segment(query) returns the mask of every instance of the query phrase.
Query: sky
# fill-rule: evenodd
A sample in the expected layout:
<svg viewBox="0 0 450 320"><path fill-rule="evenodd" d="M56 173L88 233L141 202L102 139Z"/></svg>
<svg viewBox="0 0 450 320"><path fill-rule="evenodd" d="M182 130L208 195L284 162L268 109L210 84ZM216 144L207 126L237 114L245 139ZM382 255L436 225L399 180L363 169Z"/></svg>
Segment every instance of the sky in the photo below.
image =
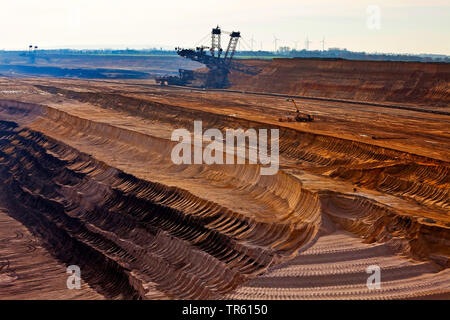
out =
<svg viewBox="0 0 450 320"><path fill-rule="evenodd" d="M370 0L225 0L221 1L211 0L60 0L0 0L0 49L26 49L30 43L43 49L60 48L92 49L97 48L149 48L153 47L171 49L176 46L189 47L200 44L208 44L207 40L199 43L217 24L227 31L241 31L243 39L240 49L254 49L275 50L274 37L278 39L277 46L287 46L304 50L306 37L310 40L309 49L321 49L325 38L325 48L337 47L355 51L401 53L426 53L450 55L450 0Z"/></svg>

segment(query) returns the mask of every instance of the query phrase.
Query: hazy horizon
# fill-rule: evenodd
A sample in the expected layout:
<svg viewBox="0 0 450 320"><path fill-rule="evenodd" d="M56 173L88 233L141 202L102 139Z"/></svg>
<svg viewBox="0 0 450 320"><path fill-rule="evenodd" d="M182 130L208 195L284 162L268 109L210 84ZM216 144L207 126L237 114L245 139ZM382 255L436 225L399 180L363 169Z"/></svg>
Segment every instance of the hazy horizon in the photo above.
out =
<svg viewBox="0 0 450 320"><path fill-rule="evenodd" d="M416 1L397 0L389 1L364 1L344 0L339 2L328 0L305 1L297 0L281 0L276 2L265 0L244 2L235 0L225 2L192 0L188 2L172 0L158 1L131 0L127 1L46 0L36 1L19 0L2 4L0 14L0 26L4 31L0 39L0 50L25 50L30 43L44 49L68 48L75 49L131 48L136 49L160 47L170 49L176 46L192 47L208 34L213 26L219 24L225 31L240 30L244 39L241 49L250 49L253 37L253 50L275 50L274 36L278 38L278 46L288 46L300 50L304 48L307 36L311 42L309 50L323 49L321 41L325 37L325 48L338 47L353 51L420 54L439 54L450 55L450 42L448 36L450 29L450 1L432 0L423 5Z"/></svg>

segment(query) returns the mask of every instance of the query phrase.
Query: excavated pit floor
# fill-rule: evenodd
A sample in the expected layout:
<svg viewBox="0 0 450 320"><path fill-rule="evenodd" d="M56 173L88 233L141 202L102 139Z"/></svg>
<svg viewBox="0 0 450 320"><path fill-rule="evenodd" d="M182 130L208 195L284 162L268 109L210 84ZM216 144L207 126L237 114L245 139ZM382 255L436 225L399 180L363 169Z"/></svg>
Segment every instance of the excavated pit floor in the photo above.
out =
<svg viewBox="0 0 450 320"><path fill-rule="evenodd" d="M0 223L0 299L93 299L106 298L187 299L224 298L249 299L353 299L448 298L450 291L449 258L450 254L449 181L449 117L445 115L333 102L302 101L302 108L316 116L314 123L280 123L276 119L293 109L283 98L224 92L206 92L175 88L162 88L133 81L103 81L12 79L0 78L0 173L3 178ZM177 166L170 161L171 133L176 128L191 128L193 121L201 119L210 128L280 128L280 171L274 176L261 177L256 165L216 166L199 165ZM86 274L81 290L67 290L65 266L79 263ZM381 269L381 290L368 290L366 267L377 264Z"/></svg>

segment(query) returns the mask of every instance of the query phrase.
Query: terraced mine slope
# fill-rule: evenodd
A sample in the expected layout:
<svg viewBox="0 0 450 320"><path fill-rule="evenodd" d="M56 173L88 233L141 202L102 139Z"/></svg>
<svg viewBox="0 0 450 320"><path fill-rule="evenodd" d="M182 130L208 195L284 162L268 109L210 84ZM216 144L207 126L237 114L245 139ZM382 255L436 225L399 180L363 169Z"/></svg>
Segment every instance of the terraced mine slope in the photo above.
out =
<svg viewBox="0 0 450 320"><path fill-rule="evenodd" d="M299 100L300 107L316 116L313 123L281 123L278 118L292 111L292 106L281 97L228 92L197 91L189 88L164 88L137 81L89 81L58 79L0 79L0 210L0 298L113 299L347 299L450 298L450 240L449 115L422 111L423 105L408 104L414 110L332 101ZM170 140L173 129L184 128L193 131L193 120L202 120L204 128L280 129L280 170L273 176L260 175L261 165L175 165L171 160L171 152L176 143ZM79 290L67 290L65 266L80 265L83 287ZM368 289L366 268L375 264L381 268L381 289Z"/></svg>
<svg viewBox="0 0 450 320"><path fill-rule="evenodd" d="M244 63L262 70L257 76L250 76L235 72L231 80L234 88L241 90L277 93L306 96L356 100L356 101L387 102L397 102L438 106L445 108L450 102L450 65L445 63L396 62L376 61L364 61L309 59L275 59L271 61L248 61Z"/></svg>

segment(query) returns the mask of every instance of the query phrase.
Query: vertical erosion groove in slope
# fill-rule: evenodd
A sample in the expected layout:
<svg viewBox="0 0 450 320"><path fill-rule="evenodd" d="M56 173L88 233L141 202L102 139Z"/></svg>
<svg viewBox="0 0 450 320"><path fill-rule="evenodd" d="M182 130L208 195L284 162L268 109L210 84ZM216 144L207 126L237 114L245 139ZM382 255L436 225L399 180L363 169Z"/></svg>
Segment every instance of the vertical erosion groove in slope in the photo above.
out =
<svg viewBox="0 0 450 320"><path fill-rule="evenodd" d="M442 226L430 225L426 223L428 219L413 217L407 214L398 213L394 209L360 196L340 194L335 192L322 192L320 196L322 207L322 212L346 230L359 235L365 239L367 243L380 242L387 243L396 252L402 255L423 260L431 258L444 269L450 267L450 225Z"/></svg>
<svg viewBox="0 0 450 320"><path fill-rule="evenodd" d="M26 109L33 108L42 108L44 116L33 122L33 128L55 136L71 143L78 140L90 146L87 151L92 152L97 149L104 157L106 148L108 154L113 153L128 162L132 156L134 167L138 167L153 181L159 181L166 184L179 185L184 189L188 182L193 187L202 187L200 194L204 197L206 193L214 197L214 202L223 201L223 192L230 193L235 196L241 196L255 206L250 212L246 209L246 214L264 222L289 223L290 227L301 229L304 223L320 224L320 215L318 205L318 196L302 188L298 180L280 171L274 176L260 176L258 165L186 165L182 166L174 165L171 159L171 152L175 142L165 139L110 125L106 123L92 121L74 116L62 111L42 106L29 104L23 104L20 108ZM120 161L117 161L118 165L130 169ZM206 183L211 186L206 191L203 185ZM210 190L216 190L213 196ZM173 177L178 177L175 181ZM291 250L286 248L287 252Z"/></svg>
<svg viewBox="0 0 450 320"><path fill-rule="evenodd" d="M383 192L413 199L420 203L446 210L450 210L450 181L449 168L446 164L405 162L404 163L390 164L377 167L359 167L354 168L338 167L331 170L327 173L330 177L346 180L358 185Z"/></svg>
<svg viewBox="0 0 450 320"><path fill-rule="evenodd" d="M168 161L172 145L168 139L137 132L119 126L78 117L54 108L29 104L0 101L2 112L29 121L36 109L41 116L31 123L30 127L62 141L79 141L89 146L89 152L107 148L121 160L132 156L134 166L142 160L151 172L148 178L138 178L116 169L95 160L64 144L40 135L39 145L51 156L63 162L64 173L42 183L20 179L19 165L12 148L22 148L33 155L20 158L29 172L36 169L30 165L42 162L29 160L37 155L29 150L37 150L31 130L15 129L5 135L6 141L27 141L21 144L9 142L2 148L7 170L24 192L43 197L50 184L59 186L53 195L44 197L48 202L60 204L64 213L85 228L79 241L113 263L117 281L112 287L131 296L154 298L209 298L220 297L277 262L281 262L312 244L321 221L321 203L328 218L350 231L366 237L367 242L384 242L397 252L419 258L430 258L443 267L448 267L448 228L436 227L435 221L417 221L391 209L363 198L327 193L315 194L301 187L300 182L283 171L273 177L260 177L254 166L174 166ZM448 206L448 163L356 142L280 128L281 155L288 165L328 177L335 178L418 202L426 212L430 208L445 211ZM268 128L263 124L162 104L117 95L81 93L57 89L51 89L75 99L157 121L168 126L191 128L193 120L202 119L206 127L227 128ZM243 212L215 202L212 193L194 187L205 184L211 190L221 184L241 200L244 194L270 208ZM144 180L161 181L176 174L179 180L194 177L198 179L185 188L168 187L163 184ZM60 224L64 232L74 232ZM74 182L73 174L80 179ZM122 283L130 285L127 290Z"/></svg>
<svg viewBox="0 0 450 320"><path fill-rule="evenodd" d="M29 129L19 128L12 122L2 121L0 125L0 174L3 180L2 192L15 217L43 239L51 252L64 262L80 265L87 280L95 288L110 297L135 298L217 298L252 277L262 272L272 263L294 253L300 248L311 241L318 227L311 223L302 223L295 227L287 224L259 222L179 189L139 179L96 160L70 147Z"/></svg>
<svg viewBox="0 0 450 320"><path fill-rule="evenodd" d="M298 131L286 128L280 128L280 154L291 163L297 163L301 162L303 166L311 167L314 171L322 173L334 178L342 179L367 188L413 200L425 205L447 211L450 205L449 180L449 163L394 150L343 139ZM110 108L147 118L167 124L172 127L192 129L194 119L202 119L204 127L223 129L232 128L243 128L266 129L274 126L247 120L232 118L226 116L154 102L146 101L117 94L111 94L84 92L78 92L46 86L35 86L40 89L53 93L62 94L70 98L89 103L105 108Z"/></svg>
<svg viewBox="0 0 450 320"><path fill-rule="evenodd" d="M450 98L450 67L448 63L430 63L389 61L360 61L336 59L275 59L271 61L245 61L246 64L261 67L263 71L256 75L252 76L237 72L231 72L230 79L233 88L248 91L275 93L316 97L343 99L359 101L396 102L422 104L429 106L447 106Z"/></svg>

